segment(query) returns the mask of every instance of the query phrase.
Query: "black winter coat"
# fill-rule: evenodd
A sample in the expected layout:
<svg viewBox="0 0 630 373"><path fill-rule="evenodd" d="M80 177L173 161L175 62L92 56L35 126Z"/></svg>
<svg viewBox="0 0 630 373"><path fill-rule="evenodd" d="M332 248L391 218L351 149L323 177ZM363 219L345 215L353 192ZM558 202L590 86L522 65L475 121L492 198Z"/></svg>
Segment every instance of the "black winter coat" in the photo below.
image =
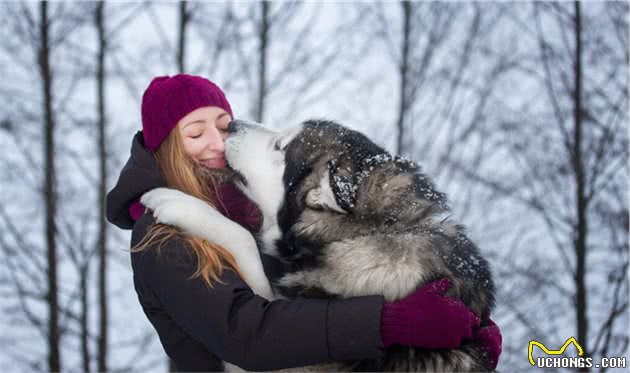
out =
<svg viewBox="0 0 630 373"><path fill-rule="evenodd" d="M131 253L134 285L142 308L157 332L165 351L180 371L223 371L222 359L248 370L272 370L333 361L380 358L383 353L380 335L380 314L384 300L381 296L360 297L342 300L306 299L268 301L254 294L245 282L229 269L224 272L219 283L209 289L201 278L190 278L196 269L196 258L181 239L172 239L162 246L160 253L153 246L140 253ZM131 247L140 241L154 221L151 215L145 213L135 223L128 212L130 204L148 190L165 185L152 153L145 149L140 131L134 138L130 159L124 167L116 185L107 197L107 217L110 222L124 229L132 229ZM272 258L263 255L264 269L271 278L276 277L279 268Z"/></svg>

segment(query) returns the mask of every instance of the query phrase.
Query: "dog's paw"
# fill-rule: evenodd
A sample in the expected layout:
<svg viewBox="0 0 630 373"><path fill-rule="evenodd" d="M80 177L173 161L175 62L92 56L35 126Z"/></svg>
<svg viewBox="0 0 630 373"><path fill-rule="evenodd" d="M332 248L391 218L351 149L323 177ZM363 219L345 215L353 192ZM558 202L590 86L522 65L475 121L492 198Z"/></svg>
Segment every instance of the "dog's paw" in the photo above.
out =
<svg viewBox="0 0 630 373"><path fill-rule="evenodd" d="M141 203L153 212L153 215L158 223L173 225L189 231L195 231L197 227L197 223L213 214L214 209L202 200L177 190L168 188L156 188L144 194L141 198Z"/></svg>
<svg viewBox="0 0 630 373"><path fill-rule="evenodd" d="M250 285L254 293L270 301L277 299L274 293L267 277L263 275L262 277L258 276L258 279L253 279Z"/></svg>
<svg viewBox="0 0 630 373"><path fill-rule="evenodd" d="M152 211L157 222L174 226L188 233L224 247L233 255L246 281L255 293L269 300L273 300L273 293L263 268L255 240L249 231L220 214L217 210L202 200L174 189L164 188L156 188L144 194L141 198L141 203Z"/></svg>

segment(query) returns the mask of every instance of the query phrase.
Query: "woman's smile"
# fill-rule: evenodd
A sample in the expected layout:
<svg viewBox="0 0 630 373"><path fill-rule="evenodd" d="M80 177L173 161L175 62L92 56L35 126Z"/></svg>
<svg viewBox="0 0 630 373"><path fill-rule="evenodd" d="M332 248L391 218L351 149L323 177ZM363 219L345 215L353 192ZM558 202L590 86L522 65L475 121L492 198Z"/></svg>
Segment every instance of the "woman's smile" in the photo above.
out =
<svg viewBox="0 0 630 373"><path fill-rule="evenodd" d="M198 162L208 168L222 168L226 167L227 164L225 159L224 156L218 156L218 157L201 160Z"/></svg>

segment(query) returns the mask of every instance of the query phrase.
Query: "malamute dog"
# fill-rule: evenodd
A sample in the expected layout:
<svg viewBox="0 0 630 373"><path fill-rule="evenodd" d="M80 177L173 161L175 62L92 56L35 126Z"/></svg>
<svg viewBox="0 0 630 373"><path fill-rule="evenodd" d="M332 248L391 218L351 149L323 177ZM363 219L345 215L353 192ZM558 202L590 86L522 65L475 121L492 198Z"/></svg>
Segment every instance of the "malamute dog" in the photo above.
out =
<svg viewBox="0 0 630 373"><path fill-rule="evenodd" d="M415 163L391 155L361 134L333 122L312 120L292 129L278 133L245 121L232 121L226 145L225 159L237 175L235 183L260 208L264 221L256 239L261 250L289 262L294 268L273 284L276 292L285 297L347 297L382 294L388 302L400 299L426 283L441 278L450 278L452 286L447 295L460 299L486 322L494 303L494 288L488 264L465 234L463 228L444 217L447 207L445 196L436 190L432 182ZM190 211L206 211L196 199L179 192L162 188L146 193L142 200L161 222L174 225L218 243L234 253L247 282L260 295L270 297L259 257L247 232L223 234L216 224L235 224L215 212L210 220ZM473 345L465 344L455 350L426 350L396 345L388 348L386 357L378 361L343 362L334 367L327 365L325 370L392 371L488 371L486 357Z"/></svg>

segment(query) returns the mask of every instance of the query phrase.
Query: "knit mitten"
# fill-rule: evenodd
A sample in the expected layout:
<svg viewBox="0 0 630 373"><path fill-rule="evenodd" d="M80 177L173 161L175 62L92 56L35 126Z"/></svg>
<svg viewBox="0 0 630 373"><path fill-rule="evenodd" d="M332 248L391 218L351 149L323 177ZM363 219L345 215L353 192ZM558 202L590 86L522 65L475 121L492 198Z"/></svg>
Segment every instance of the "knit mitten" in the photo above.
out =
<svg viewBox="0 0 630 373"><path fill-rule="evenodd" d="M479 327L480 319L460 301L443 295L451 286L449 279L442 279L428 284L418 289L413 293L398 301L384 303L381 316L381 336L383 344L386 347L397 344L429 349L451 349L459 347L464 339L472 339L473 331Z"/></svg>
<svg viewBox="0 0 630 373"><path fill-rule="evenodd" d="M477 345L486 356L490 365L490 369L494 370L497 367L500 354L502 350L502 336L499 327L490 319L488 319L487 324L474 332L472 342Z"/></svg>

